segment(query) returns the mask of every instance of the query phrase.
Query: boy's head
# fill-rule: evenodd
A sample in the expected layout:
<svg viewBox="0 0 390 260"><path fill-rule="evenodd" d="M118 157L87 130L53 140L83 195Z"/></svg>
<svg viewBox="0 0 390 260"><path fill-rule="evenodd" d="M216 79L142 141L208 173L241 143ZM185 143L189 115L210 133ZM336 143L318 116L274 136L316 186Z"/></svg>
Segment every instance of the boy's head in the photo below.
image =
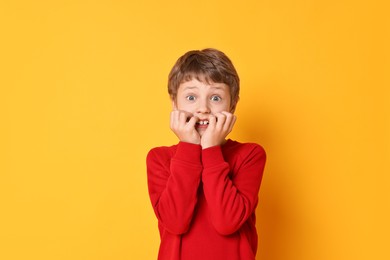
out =
<svg viewBox="0 0 390 260"><path fill-rule="evenodd" d="M170 96L173 101L176 101L179 86L184 83L195 79L201 82L208 83L224 83L229 87L231 100L230 101L230 111L234 112L237 103L239 99L240 79L230 59L221 51L209 48L207 49L189 51L179 58L173 67L169 75L168 84L168 91Z"/></svg>

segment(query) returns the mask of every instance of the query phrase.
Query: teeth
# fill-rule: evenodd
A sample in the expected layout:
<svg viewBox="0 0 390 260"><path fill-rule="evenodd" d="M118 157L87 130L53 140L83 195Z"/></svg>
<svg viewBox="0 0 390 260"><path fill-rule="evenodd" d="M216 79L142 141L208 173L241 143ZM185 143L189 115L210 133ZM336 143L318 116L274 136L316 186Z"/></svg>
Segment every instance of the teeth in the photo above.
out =
<svg viewBox="0 0 390 260"><path fill-rule="evenodd" d="M199 121L200 126L201 125L205 125L209 123L206 119L205 121Z"/></svg>

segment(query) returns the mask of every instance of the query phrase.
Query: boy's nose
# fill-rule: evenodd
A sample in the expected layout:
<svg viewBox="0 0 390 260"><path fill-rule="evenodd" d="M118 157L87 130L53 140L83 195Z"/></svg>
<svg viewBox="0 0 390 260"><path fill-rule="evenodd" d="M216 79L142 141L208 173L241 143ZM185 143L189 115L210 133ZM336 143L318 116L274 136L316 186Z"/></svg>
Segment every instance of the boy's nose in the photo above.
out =
<svg viewBox="0 0 390 260"><path fill-rule="evenodd" d="M199 101L199 106L197 110L198 113L210 113L209 105L207 101L201 101L200 103Z"/></svg>

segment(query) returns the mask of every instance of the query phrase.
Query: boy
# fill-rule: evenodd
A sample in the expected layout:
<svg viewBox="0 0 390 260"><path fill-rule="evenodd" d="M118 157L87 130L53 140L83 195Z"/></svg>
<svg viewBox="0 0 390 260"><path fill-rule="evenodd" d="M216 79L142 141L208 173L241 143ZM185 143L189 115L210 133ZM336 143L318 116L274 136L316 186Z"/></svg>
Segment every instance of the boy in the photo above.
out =
<svg viewBox="0 0 390 260"><path fill-rule="evenodd" d="M257 249L257 234L255 224L255 212L266 156L262 147L252 143L240 143L226 138L231 131L236 120L234 113L239 97L239 77L230 59L223 52L213 49L206 49L199 51L189 51L179 58L169 74L168 89L172 102L173 109L170 119L170 127L180 141L174 146L153 148L147 155L147 168L149 195L157 218L161 241L158 259L163 260L254 260Z"/></svg>

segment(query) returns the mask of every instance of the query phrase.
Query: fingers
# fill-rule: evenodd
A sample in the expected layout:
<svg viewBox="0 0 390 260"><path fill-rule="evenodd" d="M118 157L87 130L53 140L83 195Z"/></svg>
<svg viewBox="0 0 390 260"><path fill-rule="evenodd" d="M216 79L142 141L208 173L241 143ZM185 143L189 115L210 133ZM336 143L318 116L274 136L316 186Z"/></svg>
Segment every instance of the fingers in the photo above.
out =
<svg viewBox="0 0 390 260"><path fill-rule="evenodd" d="M221 113L217 113L215 116L217 117L217 123L216 125L217 129L222 130L223 130L225 123L226 119L226 115L222 112L219 112Z"/></svg>
<svg viewBox="0 0 390 260"><path fill-rule="evenodd" d="M209 123L209 127L211 128L215 127L215 126L217 123L217 117L213 115L210 115L208 119Z"/></svg>
<svg viewBox="0 0 390 260"><path fill-rule="evenodd" d="M170 119L170 125L171 129L174 133L179 139L181 141L190 143L199 144L200 142L200 136L195 127L196 122L198 121L198 118L192 115L192 114L185 111L174 110L171 112Z"/></svg>
<svg viewBox="0 0 390 260"><path fill-rule="evenodd" d="M195 130L195 125L198 120L199 120L198 117L194 116L190 113L185 111L175 110L174 109L171 113L170 118L170 127L176 134L180 135L180 132L187 131Z"/></svg>
<svg viewBox="0 0 390 260"><path fill-rule="evenodd" d="M221 112L226 115L225 125L224 125L226 132L227 130L229 134L232 130L237 118L234 114L227 112L223 111L225 112Z"/></svg>
<svg viewBox="0 0 390 260"><path fill-rule="evenodd" d="M187 117L188 119L187 113L182 111L179 111L178 120L180 124L181 125L185 125L186 121L187 123Z"/></svg>
<svg viewBox="0 0 390 260"><path fill-rule="evenodd" d="M190 122L190 119L194 117L193 116L191 113L184 111L177 110L173 110L172 112L171 110L170 123L172 129L172 126L177 126L182 125L183 127L186 123Z"/></svg>
<svg viewBox="0 0 390 260"><path fill-rule="evenodd" d="M232 130L236 119L235 115L228 112L220 112L213 115L209 115L209 124L207 128L203 134L201 138L201 144L203 149L213 146L222 144L227 136Z"/></svg>
<svg viewBox="0 0 390 260"><path fill-rule="evenodd" d="M233 128L234 124L236 120L236 116L234 114L224 111L215 114L216 120L215 128L221 131L229 133Z"/></svg>

